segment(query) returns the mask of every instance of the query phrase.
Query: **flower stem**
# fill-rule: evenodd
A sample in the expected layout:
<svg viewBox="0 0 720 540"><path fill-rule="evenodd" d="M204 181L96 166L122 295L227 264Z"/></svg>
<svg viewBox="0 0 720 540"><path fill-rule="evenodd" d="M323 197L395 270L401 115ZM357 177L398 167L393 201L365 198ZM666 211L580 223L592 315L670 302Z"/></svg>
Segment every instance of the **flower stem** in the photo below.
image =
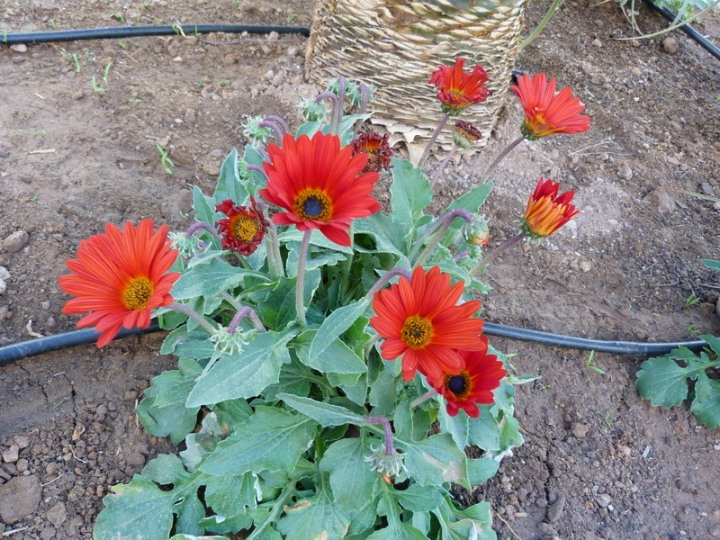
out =
<svg viewBox="0 0 720 540"><path fill-rule="evenodd" d="M457 217L463 218L466 222L471 223L473 218L472 213L462 208L458 208L450 211L440 218L430 227L429 232L426 232L425 237L435 231L436 231L421 254L418 257L413 266L420 266L425 263L451 225L453 220ZM422 245L422 238L418 244Z"/></svg>
<svg viewBox="0 0 720 540"><path fill-rule="evenodd" d="M433 389L420 396L414 400L410 404L410 409L414 409L426 401L438 395L437 391Z"/></svg>
<svg viewBox="0 0 720 540"><path fill-rule="evenodd" d="M268 230L269 233L268 238L268 253L267 258L271 279L278 279L279 277L284 275L284 271L280 251L279 241L277 233L277 228L274 222L270 222Z"/></svg>
<svg viewBox="0 0 720 540"><path fill-rule="evenodd" d="M454 156L458 150L458 146L454 145L443 160L434 174L434 177L431 183L431 189L434 190L442 175L445 168L449 162Z"/></svg>
<svg viewBox="0 0 720 540"><path fill-rule="evenodd" d="M369 416L365 418L368 424L378 424L382 425L384 431L385 441L385 456L391 456L394 454L393 435L392 428L389 421L386 417L382 416Z"/></svg>
<svg viewBox="0 0 720 540"><path fill-rule="evenodd" d="M340 117L342 114L342 103L340 103L339 97L332 92L328 91L322 93L316 97L315 102L320 103L323 99L327 98L332 99L333 105L330 129L330 134L336 134L339 126L340 120L337 111L340 110Z"/></svg>
<svg viewBox="0 0 720 540"><path fill-rule="evenodd" d="M392 278L396 276L401 275L405 277L409 280L411 279L411 274L408 269L400 268L393 268L385 273L371 288L366 295L365 300L370 301L373 295L386 286Z"/></svg>
<svg viewBox="0 0 720 540"><path fill-rule="evenodd" d="M485 171L481 177L479 183L483 184L487 182L491 174L501 161L517 146L525 139L522 135L520 137L514 140L501 152L498 155Z"/></svg>
<svg viewBox="0 0 720 540"><path fill-rule="evenodd" d="M204 329L210 334L215 334L216 330L203 316L199 314L193 309L188 306L180 304L173 302L167 307L175 311L186 315L191 318L195 321Z"/></svg>
<svg viewBox="0 0 720 540"><path fill-rule="evenodd" d="M426 146L420 159L418 163L418 168L422 168L426 160L429 155L431 149L434 145L439 135L442 131L446 125L450 117L449 114L445 114L436 128Z"/></svg>
<svg viewBox="0 0 720 540"><path fill-rule="evenodd" d="M265 121L271 121L277 123L282 128L285 133L289 132L290 130L288 123L281 117L276 115L269 115L265 117L264 118Z"/></svg>
<svg viewBox="0 0 720 540"><path fill-rule="evenodd" d="M186 238L190 238L199 231L205 231L211 233L215 238L220 238L215 228L204 222L196 222L188 228L185 234Z"/></svg>
<svg viewBox="0 0 720 540"><path fill-rule="evenodd" d="M301 245L298 264L295 305L297 314L297 319L302 328L307 326L304 309L304 292L305 270L310 238L312 230L306 230L304 234Z"/></svg>
<svg viewBox="0 0 720 540"><path fill-rule="evenodd" d="M268 178L268 177L266 172L263 167L255 164L246 164L246 169L250 171L256 171L260 173L265 179L267 182Z"/></svg>
<svg viewBox="0 0 720 540"><path fill-rule="evenodd" d="M470 271L470 275L473 276L478 273L484 271L492 260L496 258L500 253L523 241L526 236L524 233L519 233L509 238L493 249L487 252L487 254L483 256L482 260Z"/></svg>
<svg viewBox="0 0 720 540"><path fill-rule="evenodd" d="M284 131L282 126L278 123L271 121L266 118L258 125L261 127L266 127L271 128L274 133L275 137L278 142L282 141L284 135Z"/></svg>
<svg viewBox="0 0 720 540"><path fill-rule="evenodd" d="M520 45L518 49L518 53L531 43L542 31L560 6L565 0L553 0L547 12L531 33Z"/></svg>
<svg viewBox="0 0 720 540"><path fill-rule="evenodd" d="M244 306L238 310L228 326L228 334L235 334L240 322L244 317L248 317L251 321L253 325L258 332L266 332L267 330L262 323L254 310L248 306Z"/></svg>

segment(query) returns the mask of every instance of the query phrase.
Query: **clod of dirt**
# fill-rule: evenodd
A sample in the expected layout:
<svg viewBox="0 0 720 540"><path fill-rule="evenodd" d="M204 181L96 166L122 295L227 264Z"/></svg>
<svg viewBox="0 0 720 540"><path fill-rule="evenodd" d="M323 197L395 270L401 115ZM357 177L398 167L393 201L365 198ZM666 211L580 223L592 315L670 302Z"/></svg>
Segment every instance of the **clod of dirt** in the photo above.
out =
<svg viewBox="0 0 720 540"><path fill-rule="evenodd" d="M662 51L668 54L672 54L676 53L679 49L679 43L675 37L669 36L662 41Z"/></svg>
<svg viewBox="0 0 720 540"><path fill-rule="evenodd" d="M10 524L18 521L33 513L38 508L41 498L42 487L39 477L35 475L14 477L6 483L0 486L0 517L4 523Z"/></svg>
<svg viewBox="0 0 720 540"><path fill-rule="evenodd" d="M12 233L3 240L2 246L4 251L11 253L15 253L20 251L28 244L29 240L29 235L26 231L20 230Z"/></svg>

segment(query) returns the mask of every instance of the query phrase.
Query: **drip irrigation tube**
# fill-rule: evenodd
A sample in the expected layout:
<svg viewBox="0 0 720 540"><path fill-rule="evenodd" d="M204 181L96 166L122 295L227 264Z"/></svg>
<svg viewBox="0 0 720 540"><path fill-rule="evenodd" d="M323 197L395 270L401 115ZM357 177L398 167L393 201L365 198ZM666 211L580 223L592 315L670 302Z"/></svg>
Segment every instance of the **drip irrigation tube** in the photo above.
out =
<svg viewBox="0 0 720 540"><path fill-rule="evenodd" d="M665 354L674 349L682 346L694 351L701 349L708 344L703 340L684 342L650 343L619 341L604 341L563 335L485 322L484 332L489 335L551 346L593 351L621 355L644 356ZM13 361L40 354L65 349L73 346L94 343L100 334L92 330L79 330L0 347L0 367ZM154 320L150 327L145 329L121 330L116 339L134 335L140 335L160 331L160 328Z"/></svg>
<svg viewBox="0 0 720 540"><path fill-rule="evenodd" d="M715 58L720 59L720 49L691 26L688 24L684 24L678 28L694 40L701 46L713 55ZM678 19L677 15L670 10L669 9L657 6L652 0L645 0L649 7L661 14L669 21L673 23Z"/></svg>
<svg viewBox="0 0 720 540"><path fill-rule="evenodd" d="M309 27L299 26L240 25L236 24L195 24L177 25L106 27L74 30L21 33L6 33L0 34L0 42L5 45L40 43L100 39L120 39L136 37L179 35L183 33L186 35L205 34L213 32L224 33L234 33L267 34L273 32L280 34L299 34L309 37L310 31Z"/></svg>

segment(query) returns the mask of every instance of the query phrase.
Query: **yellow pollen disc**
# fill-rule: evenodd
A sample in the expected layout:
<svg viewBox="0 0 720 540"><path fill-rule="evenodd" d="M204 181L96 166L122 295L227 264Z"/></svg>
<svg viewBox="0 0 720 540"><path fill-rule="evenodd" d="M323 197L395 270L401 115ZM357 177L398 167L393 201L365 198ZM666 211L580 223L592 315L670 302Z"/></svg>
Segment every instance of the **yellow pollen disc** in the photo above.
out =
<svg viewBox="0 0 720 540"><path fill-rule="evenodd" d="M333 215L333 208L332 201L325 191L314 188L305 188L296 195L293 205L293 210L298 217L303 220L314 220L326 222L330 221Z"/></svg>
<svg viewBox="0 0 720 540"><path fill-rule="evenodd" d="M241 242L250 242L256 235L259 231L260 227L257 219L248 216L240 215L232 218L231 227L232 233L235 239Z"/></svg>
<svg viewBox="0 0 720 540"><path fill-rule="evenodd" d="M414 349L419 349L425 347L431 340L433 336L433 327L431 322L424 318L419 316L411 316L406 319L401 330L401 339L410 347Z"/></svg>
<svg viewBox="0 0 720 540"><path fill-rule="evenodd" d="M122 292L122 301L126 308L130 310L141 310L146 309L154 291L154 286L151 280L143 276L131 279Z"/></svg>

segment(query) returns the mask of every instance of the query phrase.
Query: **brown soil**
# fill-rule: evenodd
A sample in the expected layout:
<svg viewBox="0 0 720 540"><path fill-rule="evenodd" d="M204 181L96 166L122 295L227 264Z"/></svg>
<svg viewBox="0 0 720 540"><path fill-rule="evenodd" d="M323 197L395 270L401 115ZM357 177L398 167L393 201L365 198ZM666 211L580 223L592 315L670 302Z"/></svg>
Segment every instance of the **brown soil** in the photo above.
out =
<svg viewBox="0 0 720 540"><path fill-rule="evenodd" d="M582 216L550 240L506 252L487 272L493 290L487 297L484 315L490 321L600 339L671 341L693 339L698 331L720 334L715 310L720 279L700 264L700 259L719 257L718 208L680 190L720 196L720 63L682 34L674 34L675 46L662 40L616 41L633 34L616 3L589 4L570 0L542 36L522 53L517 67L532 72L546 71L582 98L594 123L589 134L552 138L518 148L496 173L496 187L487 206L495 244L512 235L528 194L542 173L575 190ZM30 45L25 52L0 48L0 244L0 263L10 274L0 301L0 345L72 330L75 319L60 314L67 297L58 290L57 279L80 240L101 231L103 224L152 217L179 230L191 222L191 185L211 190L224 155L243 143L240 126L245 115L278 114L295 121L298 96L312 97L318 89L304 82L304 37L213 35ZM655 409L638 397L633 382L641 358L595 355L604 375L586 366L587 353L495 339L495 347L518 355L511 360L521 374L540 374L542 379L519 389L518 414L527 443L504 461L496 478L472 494L493 504L500 538L720 538L720 435L699 425L687 408ZM155 453L172 451L168 442L146 436L132 411L149 379L175 364L173 358L158 356L161 334L118 341L102 351L85 346L26 359L0 368L0 532L15 539L87 538L110 485L128 481ZM171 24L177 21L310 25L313 3L303 0L280 2L111 2L90 1L60 9L38 1L0 7L0 30L14 32L119 25L110 15L122 15L130 24ZM494 136L480 155L463 157L443 180L440 197L446 200L464 191L493 156L516 136L522 112L512 95ZM642 8L638 19L645 32L661 29L667 22ZM175 164L172 176L164 173L156 143L167 151ZM92 77L101 82L107 63L113 62L103 93L93 91ZM542 16L543 6L531 5L527 17L530 28ZM718 24L706 26L717 37Z"/></svg>

